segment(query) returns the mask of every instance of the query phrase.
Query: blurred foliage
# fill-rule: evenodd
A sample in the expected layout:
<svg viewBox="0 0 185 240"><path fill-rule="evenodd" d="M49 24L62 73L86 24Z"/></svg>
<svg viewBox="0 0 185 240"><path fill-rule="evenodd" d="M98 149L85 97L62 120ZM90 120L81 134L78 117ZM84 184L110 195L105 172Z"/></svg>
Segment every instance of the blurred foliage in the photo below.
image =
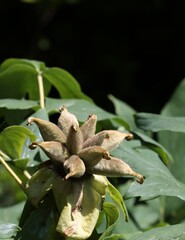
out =
<svg viewBox="0 0 185 240"><path fill-rule="evenodd" d="M140 185L129 178L109 178L110 184L100 216L95 229L89 240L101 240L106 239L115 240L122 239L127 240L150 239L150 238L167 240L172 239L184 238L185 203L185 180L183 172L184 168L184 135L185 131L184 127L185 119L184 115L185 93L185 79L181 80L180 84L175 88L169 100L158 114L150 112L139 112L125 102L111 94L109 98L114 107L113 113L102 108L94 103L94 100L83 92L80 85L68 71L57 67L49 67L43 61L14 58L4 60L0 67L0 87L4 90L0 92L0 116L1 120L0 149L0 158L4 160L20 178L25 186L29 177L37 171L39 166L47 160L46 156L39 150L30 151L28 147L31 140L42 139L36 126L27 126L27 117L32 116L47 120L51 120L55 123L58 116L58 110L61 105L65 105L71 113L75 114L80 123L84 122L89 114L95 113L98 119L97 130L100 131L107 128L130 131L134 136L133 140L122 144L112 152L113 156L123 159L136 171L144 175L146 180ZM55 230L59 215L52 195L48 193L43 202L37 209L31 205L23 191L1 164L0 166L0 238L9 239L16 235L13 239L36 239L40 240L53 239L66 239L57 234ZM16 88L16 83L19 83L16 91L12 91L11 87ZM57 97L53 97L53 91L57 92ZM40 78L44 85L39 82ZM43 225L43 215L45 223ZM31 226L34 230L30 231Z"/></svg>
<svg viewBox="0 0 185 240"><path fill-rule="evenodd" d="M162 107L169 99L175 86L181 81L185 74L184 66L185 62L184 58L185 52L184 44L185 40L185 36L183 30L185 26L184 7L183 1L154 0L149 1L125 0L117 0L113 1L109 0L38 0L28 1L14 0L1 0L0 15L0 26L1 30L0 49L1 54L0 59L1 62L8 58L15 57L33 59L37 59L45 62L47 66L57 66L68 70L79 82L84 92L89 96L95 100L97 104L107 110L115 111L112 103L107 99L107 95L111 93L118 98L128 103L138 111L145 111L154 113L158 113ZM53 91L53 96L57 96L57 92Z"/></svg>

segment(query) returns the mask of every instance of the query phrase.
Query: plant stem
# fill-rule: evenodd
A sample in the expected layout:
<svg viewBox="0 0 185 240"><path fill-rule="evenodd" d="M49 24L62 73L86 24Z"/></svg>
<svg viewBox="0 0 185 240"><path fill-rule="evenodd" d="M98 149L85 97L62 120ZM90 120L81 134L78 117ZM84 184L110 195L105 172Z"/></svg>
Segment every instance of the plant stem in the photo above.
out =
<svg viewBox="0 0 185 240"><path fill-rule="evenodd" d="M27 170L24 170L23 174L24 172L24 175L28 178L26 179L31 179L31 176Z"/></svg>
<svg viewBox="0 0 185 240"><path fill-rule="evenodd" d="M25 189L22 181L15 173L9 166L4 159L0 156L0 161L6 169L16 181L21 187L23 190Z"/></svg>
<svg viewBox="0 0 185 240"><path fill-rule="evenodd" d="M40 100L40 104L41 108L45 108L44 98L44 94L43 79L41 73L38 73L38 82L39 88Z"/></svg>

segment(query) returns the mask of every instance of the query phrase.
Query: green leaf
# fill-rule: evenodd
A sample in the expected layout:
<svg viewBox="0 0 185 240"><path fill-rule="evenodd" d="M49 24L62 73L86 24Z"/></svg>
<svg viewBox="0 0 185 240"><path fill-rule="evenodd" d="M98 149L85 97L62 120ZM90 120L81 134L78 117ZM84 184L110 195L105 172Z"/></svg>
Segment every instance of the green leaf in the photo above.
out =
<svg viewBox="0 0 185 240"><path fill-rule="evenodd" d="M146 113L138 113L134 116L136 117L136 123L138 127L144 130L149 131L155 132L168 130L169 131L177 132L181 132L185 133L185 117L172 117L164 116L156 114Z"/></svg>
<svg viewBox="0 0 185 240"><path fill-rule="evenodd" d="M110 196L113 200L121 209L122 210L125 217L125 221L128 221L129 219L129 218L126 206L125 206L123 198L119 191L109 182L108 181L108 186L107 191L109 192Z"/></svg>
<svg viewBox="0 0 185 240"><path fill-rule="evenodd" d="M30 109L32 108L39 107L39 105L37 101L30 100L20 99L22 100L14 99L0 99L0 108L15 109Z"/></svg>
<svg viewBox="0 0 185 240"><path fill-rule="evenodd" d="M44 168L39 169L36 173L32 175L31 179L28 181L27 186L25 190L25 192L28 198L33 205L37 207L40 202L52 187L53 181L56 176L56 175L53 170L53 169L46 167L42 167Z"/></svg>
<svg viewBox="0 0 185 240"><path fill-rule="evenodd" d="M140 184L134 181L130 186L126 194L125 198L138 197L140 196L143 200L151 199L162 195L169 196L174 196L185 200L185 185L177 180L170 172L168 168L164 165L157 154L151 150L142 148L142 149L137 148L135 149L129 148L124 142L124 146L122 143L118 149L113 152L115 156L122 159L130 165L133 170L141 174L146 178L143 184Z"/></svg>
<svg viewBox="0 0 185 240"><path fill-rule="evenodd" d="M150 137L144 134L137 131L136 131L132 134L135 134L133 135L140 139L143 145L146 146L154 151L159 154L159 155L163 161L166 165L172 164L174 162L172 157L170 153L169 153L167 149L164 148L161 144L154 140Z"/></svg>
<svg viewBox="0 0 185 240"><path fill-rule="evenodd" d="M114 235L104 238L104 240L128 240L123 236L125 235L119 234L114 234Z"/></svg>
<svg viewBox="0 0 185 240"><path fill-rule="evenodd" d="M185 176L184 172L185 166L185 161L183 161L185 154L184 141L185 143L185 134L180 132L163 131L158 133L157 136L160 142L171 154L173 156L174 162L170 169L171 169L171 171L178 180L184 183L185 183ZM184 117L185 115L185 107L184 109L185 101L185 79L183 79L174 91L172 95L169 100L162 109L161 114L164 116L180 117ZM173 211L173 216L182 216L183 211L184 207L184 202L174 198L168 198L167 201L166 206L166 211L171 215ZM176 123L173 124L176 125Z"/></svg>
<svg viewBox="0 0 185 240"><path fill-rule="evenodd" d="M18 98L16 99L24 98L28 93L29 98L34 100L39 99L38 77L38 74L43 72L46 68L44 64L44 63L38 61L23 59L22 59L11 58L6 60L1 64L0 69L0 87L1 91L0 94L0 98ZM49 92L51 87L51 85L48 81L44 81L44 90L46 97Z"/></svg>
<svg viewBox="0 0 185 240"><path fill-rule="evenodd" d="M0 238L3 239L9 238L13 237L16 233L16 232L20 230L20 229L17 224L8 223L6 224L0 224Z"/></svg>
<svg viewBox="0 0 185 240"><path fill-rule="evenodd" d="M58 240L63 240L65 239L56 232L56 227L59 216L59 214L56 208L55 200L54 200L53 196L50 192L45 198L43 202L39 205L39 207L31 211L31 213L26 220L22 227L22 230L18 232L15 238L15 240L34 240L32 239L41 240L49 240L53 239Z"/></svg>
<svg viewBox="0 0 185 240"><path fill-rule="evenodd" d="M184 93L185 89L185 78L184 78L175 89L172 95L169 100L164 106L161 112L163 114L161 115L170 116L185 116L185 110L184 105L185 101L185 97Z"/></svg>
<svg viewBox="0 0 185 240"><path fill-rule="evenodd" d="M48 80L58 91L60 95L60 97L65 98L80 98L85 99L91 102L93 101L83 93L82 92L79 84L78 83L70 73L63 69L55 67L47 69L48 70L43 73L43 78Z"/></svg>
<svg viewBox="0 0 185 240"><path fill-rule="evenodd" d="M113 114L106 111L95 105L95 104L82 99L60 99L46 98L46 109L49 114L50 114L54 112L59 112L59 108L64 105L68 108L68 110L76 116L78 120L83 122L87 119L90 114L96 114L98 119L98 121L112 118L116 118L116 115Z"/></svg>
<svg viewBox="0 0 185 240"><path fill-rule="evenodd" d="M6 223L10 223L10 222L15 224L19 224L18 223L24 204L24 202L21 202L19 203L9 207L0 208L0 224Z"/></svg>
<svg viewBox="0 0 185 240"><path fill-rule="evenodd" d="M104 202L103 207L103 209L105 213L107 221L107 228L104 232L100 237L98 240L102 240L107 239L107 237L111 236L117 223L117 222L119 219L120 214L118 208L113 204L108 202Z"/></svg>
<svg viewBox="0 0 185 240"><path fill-rule="evenodd" d="M11 159L18 159L23 157L24 159L24 156L22 156L22 150L26 140L29 138L33 141L36 140L36 136L30 131L26 127L20 126L11 126L6 128L1 132L0 137L0 151L6 155Z"/></svg>
<svg viewBox="0 0 185 240"><path fill-rule="evenodd" d="M133 130L137 129L135 122L134 115L136 112L135 110L126 103L118 99L112 95L111 94L108 96L111 101L113 102L115 109L116 114L120 117L127 123L128 127L129 130Z"/></svg>
<svg viewBox="0 0 185 240"><path fill-rule="evenodd" d="M181 240L185 239L185 223L181 223L183 224L179 224L168 226L154 228L145 232L136 234L136 235L130 238L127 239L130 240L151 240L155 239L170 240Z"/></svg>

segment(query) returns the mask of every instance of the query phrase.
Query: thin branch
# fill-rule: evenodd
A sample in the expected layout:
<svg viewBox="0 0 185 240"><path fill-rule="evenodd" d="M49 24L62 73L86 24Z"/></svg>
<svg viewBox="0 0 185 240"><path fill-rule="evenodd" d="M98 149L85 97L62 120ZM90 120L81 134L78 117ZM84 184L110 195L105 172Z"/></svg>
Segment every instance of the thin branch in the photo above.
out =
<svg viewBox="0 0 185 240"><path fill-rule="evenodd" d="M24 191L25 188L22 181L16 174L9 166L4 159L0 156L0 161L6 169L16 181L21 187Z"/></svg>
<svg viewBox="0 0 185 240"><path fill-rule="evenodd" d="M38 73L38 80L39 90L40 100L40 104L41 108L45 108L44 97L44 92L43 79L41 73Z"/></svg>
<svg viewBox="0 0 185 240"><path fill-rule="evenodd" d="M26 170L23 171L24 175L28 178L26 179L31 179L32 175L31 177L30 173Z"/></svg>

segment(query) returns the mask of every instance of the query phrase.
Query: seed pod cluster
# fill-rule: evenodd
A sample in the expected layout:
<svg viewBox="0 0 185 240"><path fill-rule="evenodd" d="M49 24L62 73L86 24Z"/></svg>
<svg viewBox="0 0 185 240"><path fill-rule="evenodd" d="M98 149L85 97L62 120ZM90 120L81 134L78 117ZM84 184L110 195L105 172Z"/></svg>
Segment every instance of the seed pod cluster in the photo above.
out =
<svg viewBox="0 0 185 240"><path fill-rule="evenodd" d="M48 157L52 163L52 167L45 167L47 171L40 170L31 179L28 184L27 192L33 203L38 206L40 200L48 190L52 190L54 194L57 207L61 213L57 229L61 234L72 239L85 239L90 236L95 226L101 207L101 203L102 199L105 195L108 182L106 177L120 177L129 176L134 177L141 185L145 178L140 174L132 170L131 167L122 160L111 156L111 151L118 147L123 140L129 140L133 139L133 134L125 132L120 132L116 130L106 130L96 133L97 116L94 114L90 115L84 123L80 126L76 116L69 112L63 105L60 109L60 115L57 124L39 118L31 117L28 120L28 125L35 123L38 127L43 138L43 142L32 142L29 149L34 149L38 147L42 149ZM37 197L34 188L36 185L37 192L41 191L41 195ZM43 180L45 175L50 177L47 181ZM87 199L90 196L92 198L91 205ZM39 176L42 181L38 180ZM48 173L44 175L44 172ZM87 226L87 220L89 223Z"/></svg>

